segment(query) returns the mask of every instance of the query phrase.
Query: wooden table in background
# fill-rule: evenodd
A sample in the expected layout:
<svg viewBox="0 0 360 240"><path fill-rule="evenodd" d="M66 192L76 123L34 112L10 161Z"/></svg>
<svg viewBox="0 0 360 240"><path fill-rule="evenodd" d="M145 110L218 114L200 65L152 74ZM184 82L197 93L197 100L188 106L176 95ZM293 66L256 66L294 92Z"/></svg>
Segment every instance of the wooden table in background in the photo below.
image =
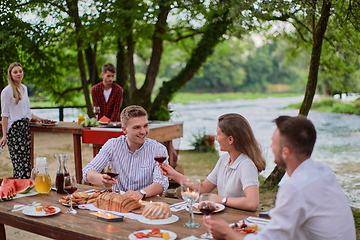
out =
<svg viewBox="0 0 360 240"><path fill-rule="evenodd" d="M150 129L148 137L162 143L167 147L169 154L169 162L172 167L177 163L173 153L175 152L172 144L172 140L183 136L183 122L167 122L157 121L149 123L149 129ZM82 139L83 143L93 144L93 156L95 157L99 151L102 145L104 145L108 139L112 138L116 138L124 134L120 128L112 128L96 127L91 128L83 129L82 134Z"/></svg>
<svg viewBox="0 0 360 240"><path fill-rule="evenodd" d="M109 139L123 135L121 128L85 128L81 125L74 122L59 122L53 126L44 126L39 123L30 124L31 140L31 163L34 167L34 132L69 133L73 135L74 158L75 168L75 172L78 183L82 183L82 166L81 143L81 136L83 139L83 143L93 144L93 150L94 156L96 155L102 145ZM170 163L174 165L174 158L172 153L175 152L172 144L172 140L183 136L183 122L154 122L149 125L150 133L148 137L164 143L164 145L168 148L170 159ZM1 121L0 123L0 132L1 130Z"/></svg>
<svg viewBox="0 0 360 240"><path fill-rule="evenodd" d="M200 228L192 229L185 228L181 226L189 221L189 213L185 210L172 213L179 217L178 221L170 224L154 225L145 224L135 220L124 218L124 222L107 222L98 220L96 216L89 214L90 210L84 210L78 209L78 214L65 214L68 207L61 205L58 201L61 196L52 191L48 194L41 194L29 197L14 199L10 201L0 202L0 239L6 239L6 235L4 225L7 225L37 234L55 239L77 240L104 239L128 239L128 236L133 232L146 229L150 229L155 227L174 232L177 234L177 239L185 238L191 235L198 237L207 231L205 227L202 223L202 215L195 213L195 221L201 224ZM43 217L33 217L24 215L21 211L16 212L6 211L13 208L15 204L29 204L35 201L42 204L51 204L61 209L60 213L51 216ZM248 212L226 207L224 211L212 215L213 217L223 219L229 223L233 223L249 216L258 216L258 212ZM162 201L170 204L181 201L178 199L161 197L146 198L145 201ZM79 185L79 191L94 188L94 186Z"/></svg>

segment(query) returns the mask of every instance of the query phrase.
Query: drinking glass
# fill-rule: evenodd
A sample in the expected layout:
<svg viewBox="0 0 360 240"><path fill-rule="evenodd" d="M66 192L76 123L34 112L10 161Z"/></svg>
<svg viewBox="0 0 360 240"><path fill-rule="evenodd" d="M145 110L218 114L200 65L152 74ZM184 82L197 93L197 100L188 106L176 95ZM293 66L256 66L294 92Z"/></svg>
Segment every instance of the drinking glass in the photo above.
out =
<svg viewBox="0 0 360 240"><path fill-rule="evenodd" d="M154 158L154 160L158 162L159 163L159 167L161 167L161 165L167 158L167 149L161 148L158 152ZM165 179L163 175L161 174L160 180L164 180Z"/></svg>
<svg viewBox="0 0 360 240"><path fill-rule="evenodd" d="M206 218L210 218L211 214L215 211L216 208L215 197L212 193L203 193L205 194L201 194L199 200L199 209L204 215L205 213ZM200 236L202 238L211 239L213 238L211 233L209 232L205 233Z"/></svg>
<svg viewBox="0 0 360 240"><path fill-rule="evenodd" d="M112 178L114 178L118 176L119 174L120 173L115 173L113 170L113 163L112 161L107 164L107 165L104 169L104 173L111 177ZM112 187L112 192L114 192L113 188Z"/></svg>
<svg viewBox="0 0 360 240"><path fill-rule="evenodd" d="M99 106L94 106L93 110L94 112L95 117L97 121L99 120L100 108Z"/></svg>
<svg viewBox="0 0 360 240"><path fill-rule="evenodd" d="M184 227L189 228L197 228L201 225L200 224L194 222L193 205L199 197L200 187L200 180L196 179L185 179L180 181L181 185L181 193L183 200L187 202L189 210L190 218L189 222L188 222L182 226Z"/></svg>
<svg viewBox="0 0 360 240"><path fill-rule="evenodd" d="M68 194L70 195L70 207L66 212L66 213L70 213L74 214L78 212L73 208L72 200L73 196L73 194L76 190L77 192L77 184L76 177L74 176L64 176L64 191Z"/></svg>

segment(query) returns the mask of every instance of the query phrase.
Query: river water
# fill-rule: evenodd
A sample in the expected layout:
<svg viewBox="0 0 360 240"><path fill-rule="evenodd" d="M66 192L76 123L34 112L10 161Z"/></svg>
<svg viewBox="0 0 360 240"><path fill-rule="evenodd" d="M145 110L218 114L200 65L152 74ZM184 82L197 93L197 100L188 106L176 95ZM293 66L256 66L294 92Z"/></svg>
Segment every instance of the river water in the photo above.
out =
<svg viewBox="0 0 360 240"><path fill-rule="evenodd" d="M292 103L297 103L303 101L303 96L298 97L278 98L268 98L262 99L223 101L219 100L208 102L195 102L188 104L171 104L171 107L174 111L171 117L171 121L180 121L184 123L183 128L183 137L174 143L175 146L182 150L192 149L191 143L194 141L193 135L202 132L209 134L216 134L217 118L221 115L227 113L238 113L244 116L249 122L252 127L256 137L262 147L267 163L267 167L265 171L261 173L265 177L269 175L274 168L273 157L270 147L272 134L275 128L275 124L271 121L280 115L287 115L296 116L299 110L293 109L282 109L286 106ZM360 170L360 116L346 114L326 113L311 111L308 117L314 124L317 130L318 138L314 149L313 156L314 161L325 163L329 165L334 171L343 188L351 206L360 208L360 174L357 174ZM33 110L33 112L41 117L56 120L58 119L58 111L46 109L44 110ZM77 116L82 115L75 109L64 109L64 121L77 121Z"/></svg>

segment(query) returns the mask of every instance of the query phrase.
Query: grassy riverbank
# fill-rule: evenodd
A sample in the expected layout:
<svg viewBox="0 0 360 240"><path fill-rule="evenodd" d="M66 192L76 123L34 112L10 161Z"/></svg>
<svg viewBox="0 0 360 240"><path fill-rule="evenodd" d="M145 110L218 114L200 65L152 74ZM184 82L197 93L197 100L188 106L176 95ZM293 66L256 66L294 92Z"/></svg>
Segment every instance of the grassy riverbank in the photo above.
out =
<svg viewBox="0 0 360 240"><path fill-rule="evenodd" d="M202 180L206 179L207 175L211 172L217 161L218 157L218 152L211 152L201 153L193 151L184 151L180 150L180 158L177 163L184 168L186 176L192 178L198 178ZM264 211L268 210L274 207L276 197L277 189L268 189L260 186L260 205L259 210ZM360 240L360 209L352 209L354 218L357 236L357 240Z"/></svg>

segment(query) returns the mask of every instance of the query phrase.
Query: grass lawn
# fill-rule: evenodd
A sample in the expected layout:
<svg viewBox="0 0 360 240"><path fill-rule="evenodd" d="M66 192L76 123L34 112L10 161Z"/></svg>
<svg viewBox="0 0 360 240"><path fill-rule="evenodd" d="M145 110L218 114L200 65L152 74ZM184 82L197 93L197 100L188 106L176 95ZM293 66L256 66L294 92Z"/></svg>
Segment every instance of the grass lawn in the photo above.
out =
<svg viewBox="0 0 360 240"><path fill-rule="evenodd" d="M218 159L218 152L198 152L191 150L180 150L178 164L184 168L185 175L190 178L197 178L203 181L212 170L214 167ZM274 207L277 189L271 190L260 186L260 202L259 211L266 211ZM357 240L360 240L360 210L352 208L355 222L356 232L357 236ZM260 179L260 182L264 180L265 179Z"/></svg>

